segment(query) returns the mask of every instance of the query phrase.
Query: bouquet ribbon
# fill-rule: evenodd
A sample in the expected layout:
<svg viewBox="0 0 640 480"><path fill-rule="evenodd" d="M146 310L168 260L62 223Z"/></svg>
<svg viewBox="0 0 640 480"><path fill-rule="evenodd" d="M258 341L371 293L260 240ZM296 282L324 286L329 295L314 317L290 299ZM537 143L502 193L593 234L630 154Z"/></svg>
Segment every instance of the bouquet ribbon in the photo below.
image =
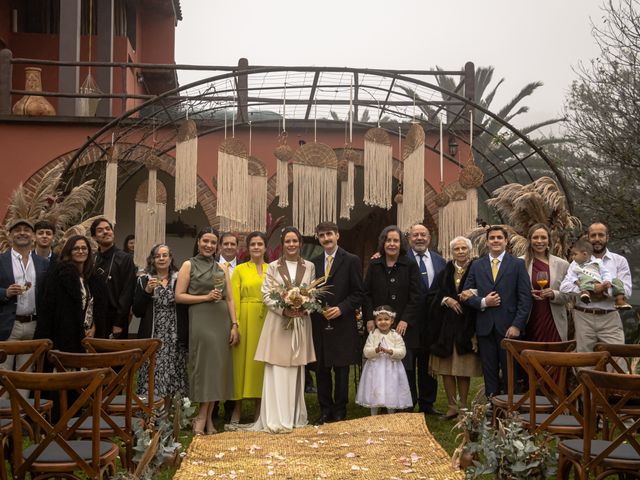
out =
<svg viewBox="0 0 640 480"><path fill-rule="evenodd" d="M295 358L299 355L300 351L300 347L303 341L303 333L304 317L295 317L291 319L293 323L291 342L291 346L293 353L293 358Z"/></svg>

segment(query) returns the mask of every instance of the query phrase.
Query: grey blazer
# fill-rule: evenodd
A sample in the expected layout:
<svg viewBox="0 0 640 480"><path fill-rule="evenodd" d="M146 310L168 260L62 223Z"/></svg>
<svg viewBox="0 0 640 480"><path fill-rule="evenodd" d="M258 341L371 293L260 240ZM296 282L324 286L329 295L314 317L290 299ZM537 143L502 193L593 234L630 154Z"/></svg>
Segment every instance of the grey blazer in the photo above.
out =
<svg viewBox="0 0 640 480"><path fill-rule="evenodd" d="M549 255L550 283L549 287L554 291L554 297L550 302L551 312L557 329L562 341L568 340L568 333L567 304L572 296L559 291L560 285L566 274L570 264L566 260L553 255ZM532 273L532 263L527 266L529 278L531 279Z"/></svg>

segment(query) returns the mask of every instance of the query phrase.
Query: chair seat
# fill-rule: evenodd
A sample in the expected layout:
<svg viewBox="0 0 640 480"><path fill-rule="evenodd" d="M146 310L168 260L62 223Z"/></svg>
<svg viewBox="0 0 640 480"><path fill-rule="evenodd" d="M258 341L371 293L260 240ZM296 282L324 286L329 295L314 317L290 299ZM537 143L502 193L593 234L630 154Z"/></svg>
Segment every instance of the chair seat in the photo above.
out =
<svg viewBox="0 0 640 480"><path fill-rule="evenodd" d="M611 459L627 461L635 461L640 463L640 455L630 444L621 444L612 451L607 457ZM581 455L584 451L584 439L569 439L567 440L562 440L559 445L565 448L576 455ZM593 440L591 443L591 448L590 457L593 458L599 454L612 443L606 440Z"/></svg>
<svg viewBox="0 0 640 480"><path fill-rule="evenodd" d="M559 415L553 419L550 426L557 427L570 427L581 428L582 426L580 422L572 415ZM550 414L544 413L537 413L535 416L536 425L540 425L547 420L550 416ZM524 422L528 424L530 419L530 415L524 413L519 415L520 419Z"/></svg>
<svg viewBox="0 0 640 480"><path fill-rule="evenodd" d="M63 464L67 463L75 465L75 461L57 444L53 443L46 447L42 453L38 457L33 466L37 469L45 464L59 463ZM83 459L90 462L92 457L92 442L83 440L73 440L68 442L71 448ZM111 442L100 441L99 444L99 453L100 457L104 457L114 453L116 456L119 451L117 445ZM36 449L37 443L23 449L23 458L26 459Z"/></svg>
<svg viewBox="0 0 640 480"><path fill-rule="evenodd" d="M508 405L508 394L500 394L491 398L495 403L500 406L504 405ZM552 405L548 398L544 396L540 396L536 395L536 406L545 407L549 407ZM516 403L520 401L524 395L520 394L514 394L512 398L512 402ZM526 398L523 403L523 406L529 405L529 399L527 394Z"/></svg>
<svg viewBox="0 0 640 480"><path fill-rule="evenodd" d="M92 427L92 422L93 418L90 416L85 419L77 429L78 433L80 433L83 431L91 431ZM111 416L111 418L114 422L119 428L124 429L125 427L126 420L124 416ZM108 431L113 430L112 426L103 418L101 416L100 421L100 431ZM70 427L77 421L77 417L70 420L67 425Z"/></svg>
<svg viewBox="0 0 640 480"><path fill-rule="evenodd" d="M0 415L11 414L11 406L10 399L6 398L2 398L0 401ZM39 405L40 410L50 410L53 404L52 400L44 399L40 399L40 407ZM27 401L31 406L35 406L35 399L31 398L27 399Z"/></svg>

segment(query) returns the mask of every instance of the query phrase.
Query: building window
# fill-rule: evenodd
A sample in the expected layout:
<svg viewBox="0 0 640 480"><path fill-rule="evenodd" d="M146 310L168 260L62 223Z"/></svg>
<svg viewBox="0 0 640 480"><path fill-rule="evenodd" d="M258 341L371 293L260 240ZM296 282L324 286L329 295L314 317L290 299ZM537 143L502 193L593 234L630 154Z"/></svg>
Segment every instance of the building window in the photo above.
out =
<svg viewBox="0 0 640 480"><path fill-rule="evenodd" d="M14 8L17 12L17 32L24 33L32 33L55 34L59 34L60 12L60 0L22 0L14 3Z"/></svg>

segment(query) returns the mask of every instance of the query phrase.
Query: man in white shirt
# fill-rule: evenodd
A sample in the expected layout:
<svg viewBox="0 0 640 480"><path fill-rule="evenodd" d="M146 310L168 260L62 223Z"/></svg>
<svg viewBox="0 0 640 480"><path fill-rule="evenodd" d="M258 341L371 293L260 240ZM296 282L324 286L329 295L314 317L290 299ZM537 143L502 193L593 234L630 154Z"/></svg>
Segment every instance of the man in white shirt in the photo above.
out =
<svg viewBox="0 0 640 480"><path fill-rule="evenodd" d="M595 344L599 342L624 345L625 341L621 318L615 307L613 298L609 296L604 298L585 303L578 298L574 307L574 315L575 335L577 343L577 352L592 352ZM630 270L627 260L622 256L609 251L607 247L608 237L608 228L602 223L597 222L589 226L587 237L593 248L593 256L602 260L604 266L613 278L619 279L623 284L626 298L630 298L632 291L632 283ZM560 287L561 292L579 295L580 290L577 284L578 277L574 269L569 269ZM601 294L605 289L607 284L599 284L594 287L595 294Z"/></svg>
<svg viewBox="0 0 640 480"><path fill-rule="evenodd" d="M44 287L44 280L50 262L32 253L34 237L34 229L32 223L26 219L16 219L7 226L12 247L9 251L0 254L0 340L32 340L36 326L38 306L41 300ZM28 359L30 355L21 355L16 358L8 356L6 361L0 365L0 369L19 369Z"/></svg>

